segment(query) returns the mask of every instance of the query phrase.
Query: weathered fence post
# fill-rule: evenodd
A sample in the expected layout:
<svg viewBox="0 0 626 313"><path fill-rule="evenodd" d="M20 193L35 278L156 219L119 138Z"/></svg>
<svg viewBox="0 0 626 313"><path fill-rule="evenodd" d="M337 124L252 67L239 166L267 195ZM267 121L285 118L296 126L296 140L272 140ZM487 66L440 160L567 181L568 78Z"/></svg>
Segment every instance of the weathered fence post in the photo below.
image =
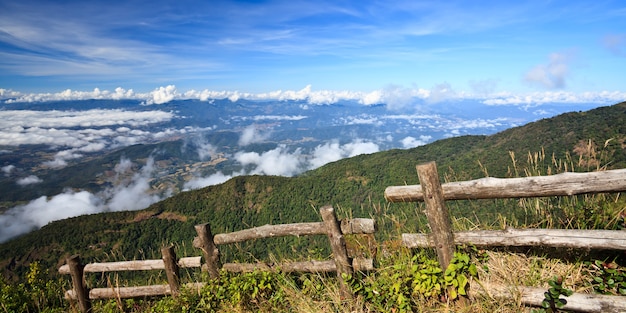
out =
<svg viewBox="0 0 626 313"><path fill-rule="evenodd" d="M320 213L324 223L331 246L334 257L341 294L343 298L352 298L352 294L350 291L343 278L343 274L351 275L353 272L351 260L348 257L345 239L342 234L339 222L335 214L333 206L325 206L320 209Z"/></svg>
<svg viewBox="0 0 626 313"><path fill-rule="evenodd" d="M169 245L171 246L162 248L163 262L164 262L165 270L172 296L175 297L180 293L180 288L179 267L177 261L176 255L174 251L174 245Z"/></svg>
<svg viewBox="0 0 626 313"><path fill-rule="evenodd" d="M203 251L203 254L205 258L206 265L206 269L208 272L210 277L213 279L219 278L219 267L220 269L219 251L216 246L214 242L213 237L209 223L204 224L196 225L195 229L198 235L200 242L199 248Z"/></svg>
<svg viewBox="0 0 626 313"><path fill-rule="evenodd" d="M432 233L431 237L435 247L441 268L445 271L454 255L455 246L449 213L445 205L445 200L435 162L421 164L416 166L423 194L426 207L426 213Z"/></svg>
<svg viewBox="0 0 626 313"><path fill-rule="evenodd" d="M84 278L84 266L81 264L79 255L74 255L65 260L68 265L73 285L73 289L79 304L80 311L84 313L91 312L91 305L89 297L89 292L86 286Z"/></svg>

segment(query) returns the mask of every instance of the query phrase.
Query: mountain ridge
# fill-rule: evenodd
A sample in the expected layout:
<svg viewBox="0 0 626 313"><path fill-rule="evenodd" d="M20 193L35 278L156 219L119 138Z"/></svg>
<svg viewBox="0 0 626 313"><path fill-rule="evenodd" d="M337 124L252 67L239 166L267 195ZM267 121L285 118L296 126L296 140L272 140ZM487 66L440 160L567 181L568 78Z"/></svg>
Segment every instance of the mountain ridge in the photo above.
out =
<svg viewBox="0 0 626 313"><path fill-rule="evenodd" d="M266 224L288 223L319 220L316 208L329 204L335 206L341 215L364 217L394 214L401 215L415 214L415 204L386 204L383 195L384 188L388 186L419 183L414 167L421 162L436 161L443 179L463 180L484 177L486 171L493 177L506 177L511 175L511 153L517 157L520 164L527 163L526 156L538 152L560 159L580 157L576 153L576 146L590 142L599 150L606 151L608 164L598 164L610 168L626 168L626 152L624 142L626 138L626 101L618 104L582 112L572 112L509 129L490 136L465 136L442 139L426 145L410 149L396 149L339 160L294 177L249 175L234 177L222 184L191 191L182 192L139 211L110 212L76 217L50 223L40 229L9 241L0 245L0 266L5 277L16 279L29 262L39 261L51 270L62 264L67 256L78 253L87 261L107 258L152 258L162 244L187 242L186 246L179 248L186 253L199 253L191 248L190 242L195 233L192 225L210 222L216 234ZM289 238L278 244L291 244L297 247L304 246L301 238ZM402 220L406 227L420 227L420 220ZM234 247L231 252L225 251L225 258L237 254ZM265 249L255 249L268 251L275 247L269 246Z"/></svg>

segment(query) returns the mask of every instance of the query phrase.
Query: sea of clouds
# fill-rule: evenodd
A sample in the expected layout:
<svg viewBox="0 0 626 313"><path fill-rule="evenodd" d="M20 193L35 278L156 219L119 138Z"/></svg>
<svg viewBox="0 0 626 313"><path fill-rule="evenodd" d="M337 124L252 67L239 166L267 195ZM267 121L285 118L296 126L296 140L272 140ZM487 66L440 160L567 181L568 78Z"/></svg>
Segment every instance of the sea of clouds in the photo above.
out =
<svg viewBox="0 0 626 313"><path fill-rule="evenodd" d="M41 165L53 168L66 166L69 160L80 158L85 154L180 135L199 133L213 129L187 126L180 128L164 127L155 132L148 129L153 125L166 123L177 117L175 112L160 110L158 105L175 100L194 99L208 102L213 99L298 101L311 105L328 105L342 101L353 101L365 105L385 104L390 114L378 116L344 116L344 125L389 123L399 119L418 126L425 121L438 123L449 132L447 136L459 135L463 129L494 127L506 122L498 119L482 119L447 121L438 120L438 116L414 113L410 114L398 112L417 100L435 102L447 99L465 99L474 96L454 91L444 85L429 90L405 88L394 86L370 92L328 91L313 91L309 85L299 91L277 91L257 94L234 91L178 91L175 86L169 85L144 94L121 88L110 91L105 90L79 91L66 90L58 93L24 93L0 88L0 102L11 104L51 101L66 101L92 99L138 99L145 105L156 105L154 109L137 111L120 109L58 110L30 110L0 109L0 146L18 146L24 144L44 144L56 150L54 158ZM0 243L43 226L52 221L80 215L107 211L140 210L170 195L152 193L149 183L154 173L154 164L151 159L145 164L132 164L131 160L121 159L114 172L127 178L119 184L96 194L82 190L68 190L61 194L44 196L8 210L0 215ZM344 158L381 151L379 144L369 139L353 138L351 142L332 140L314 147L311 151L304 151L300 148L281 145L263 152L240 151L228 156L243 166L240 172L226 173L218 172L208 176L199 176L185 184L185 189L194 189L222 183L234 176L252 174L292 176ZM502 94L484 96L479 100L486 105L540 106L544 103L615 103L626 99L626 94L617 92L605 92L577 94L551 91L524 95ZM241 131L239 141L241 147L267 140L271 134L260 130L253 124ZM424 145L434 139L429 135L414 135L400 139L401 146L408 148ZM297 121L308 117L304 115L265 115L248 117L252 123L271 120L286 120ZM195 143L199 158L205 160L218 153L218 148L200 140ZM15 178L16 188L43 183L42 179L34 175ZM10 178L18 169L14 164L5 164L0 169L0 174ZM394 138L380 138L384 141Z"/></svg>
<svg viewBox="0 0 626 313"><path fill-rule="evenodd" d="M560 90L550 90L519 94L508 92L496 92L492 93L478 92L471 93L456 91L448 84L442 83L429 89L419 88L410 88L394 85L390 85L382 89L367 92L355 91L313 90L310 84L299 90L279 90L262 93L253 93L236 91L217 91L205 89L200 91L195 90L179 91L175 85L161 86L149 92L137 92L119 87L112 91L95 88L91 91L79 91L68 89L55 93L25 93L8 89L0 89L0 100L6 103L52 101L65 101L95 99L106 99L110 100L131 99L140 100L147 104L162 104L174 100L181 100L194 99L205 101L216 99L228 99L234 102L240 99L253 100L305 101L312 105L332 104L342 101L355 101L364 105L385 104L391 110L403 108L418 99L434 103L449 100L477 99L488 105L538 105L548 103L590 103L611 104L623 101L626 97L626 92L614 91L585 92L579 93ZM527 79L531 80L536 76L546 76L531 73ZM547 69L539 68L535 72L543 73ZM558 82L551 82L558 85Z"/></svg>

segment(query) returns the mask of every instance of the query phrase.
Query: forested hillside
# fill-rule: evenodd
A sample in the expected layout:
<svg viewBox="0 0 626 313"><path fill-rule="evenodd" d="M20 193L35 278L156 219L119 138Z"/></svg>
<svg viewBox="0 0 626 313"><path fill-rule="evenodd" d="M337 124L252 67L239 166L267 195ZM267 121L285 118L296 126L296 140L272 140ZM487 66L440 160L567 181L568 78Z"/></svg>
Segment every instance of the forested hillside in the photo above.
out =
<svg viewBox="0 0 626 313"><path fill-rule="evenodd" d="M375 217L384 236L391 236L398 226L414 230L423 226L417 215L414 204L387 204L382 193L387 186L419 183L414 166L420 162L436 161L443 180L465 180L489 176L500 177L515 176L512 158L520 168L528 163L528 155L539 153L546 155L542 162L552 161L577 163L591 170L602 167L611 168L626 168L626 102L585 112L572 112L501 132L491 136L467 136L450 138L408 150L392 150L340 160L296 177L244 176L234 178L222 184L180 193L140 211L126 212L111 212L72 218L51 223L43 228L0 245L0 267L5 278L14 279L23 273L30 262L37 260L44 266L53 269L64 263L65 257L78 252L86 262L139 259L159 257L160 247L167 243L176 243L187 255L200 255L191 245L195 233L193 225L209 222L215 234L266 224L320 221L318 210L323 205L330 204L337 208L340 216ZM250 257L263 258L269 253L290 254L296 256L310 247L308 238L286 238L262 244L226 249L224 258L231 258L240 248L253 253L236 256L242 260ZM452 207L452 214L489 218L492 207L465 207L462 202ZM382 241L391 238L377 238Z"/></svg>

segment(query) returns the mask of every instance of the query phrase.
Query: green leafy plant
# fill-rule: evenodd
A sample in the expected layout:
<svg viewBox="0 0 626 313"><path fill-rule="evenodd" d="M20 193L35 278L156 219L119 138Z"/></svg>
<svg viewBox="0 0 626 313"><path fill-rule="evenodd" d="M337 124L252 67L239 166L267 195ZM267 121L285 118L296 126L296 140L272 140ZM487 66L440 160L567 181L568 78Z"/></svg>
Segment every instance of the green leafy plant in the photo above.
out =
<svg viewBox="0 0 626 313"><path fill-rule="evenodd" d="M550 288L544 294L544 299L541 304L542 308L533 310L532 313L554 313L558 312L567 304L567 300L559 297L564 296L571 296L573 293L573 291L562 286L563 281L563 277L557 276L559 277L555 277L549 281Z"/></svg>
<svg viewBox="0 0 626 313"><path fill-rule="evenodd" d="M443 276L449 299L455 299L461 296L467 295L467 287L470 277L477 277L478 275L476 264L470 263L470 257L467 253L455 252L453 257Z"/></svg>
<svg viewBox="0 0 626 313"><path fill-rule="evenodd" d="M592 262L586 262L589 274L592 278L591 284L595 292L603 294L611 294L626 295L626 271L615 262L607 262L599 260L596 260Z"/></svg>
<svg viewBox="0 0 626 313"><path fill-rule="evenodd" d="M478 273L474 258L468 253L461 251L455 252L454 257L446 271L442 270L437 260L423 250L411 256L395 256L404 260L395 260L391 265L382 267L377 271L366 276L355 274L344 277L355 295L364 299L374 311L410 312L419 302L438 301L445 298L453 300L461 296L467 295L467 288L471 278L477 278Z"/></svg>
<svg viewBox="0 0 626 313"><path fill-rule="evenodd" d="M47 270L42 268L38 262L31 262L24 282L15 284L8 284L0 275L0 309L5 312L64 312L67 308L67 303L62 298L64 293L65 287L62 281L55 279L50 279Z"/></svg>

